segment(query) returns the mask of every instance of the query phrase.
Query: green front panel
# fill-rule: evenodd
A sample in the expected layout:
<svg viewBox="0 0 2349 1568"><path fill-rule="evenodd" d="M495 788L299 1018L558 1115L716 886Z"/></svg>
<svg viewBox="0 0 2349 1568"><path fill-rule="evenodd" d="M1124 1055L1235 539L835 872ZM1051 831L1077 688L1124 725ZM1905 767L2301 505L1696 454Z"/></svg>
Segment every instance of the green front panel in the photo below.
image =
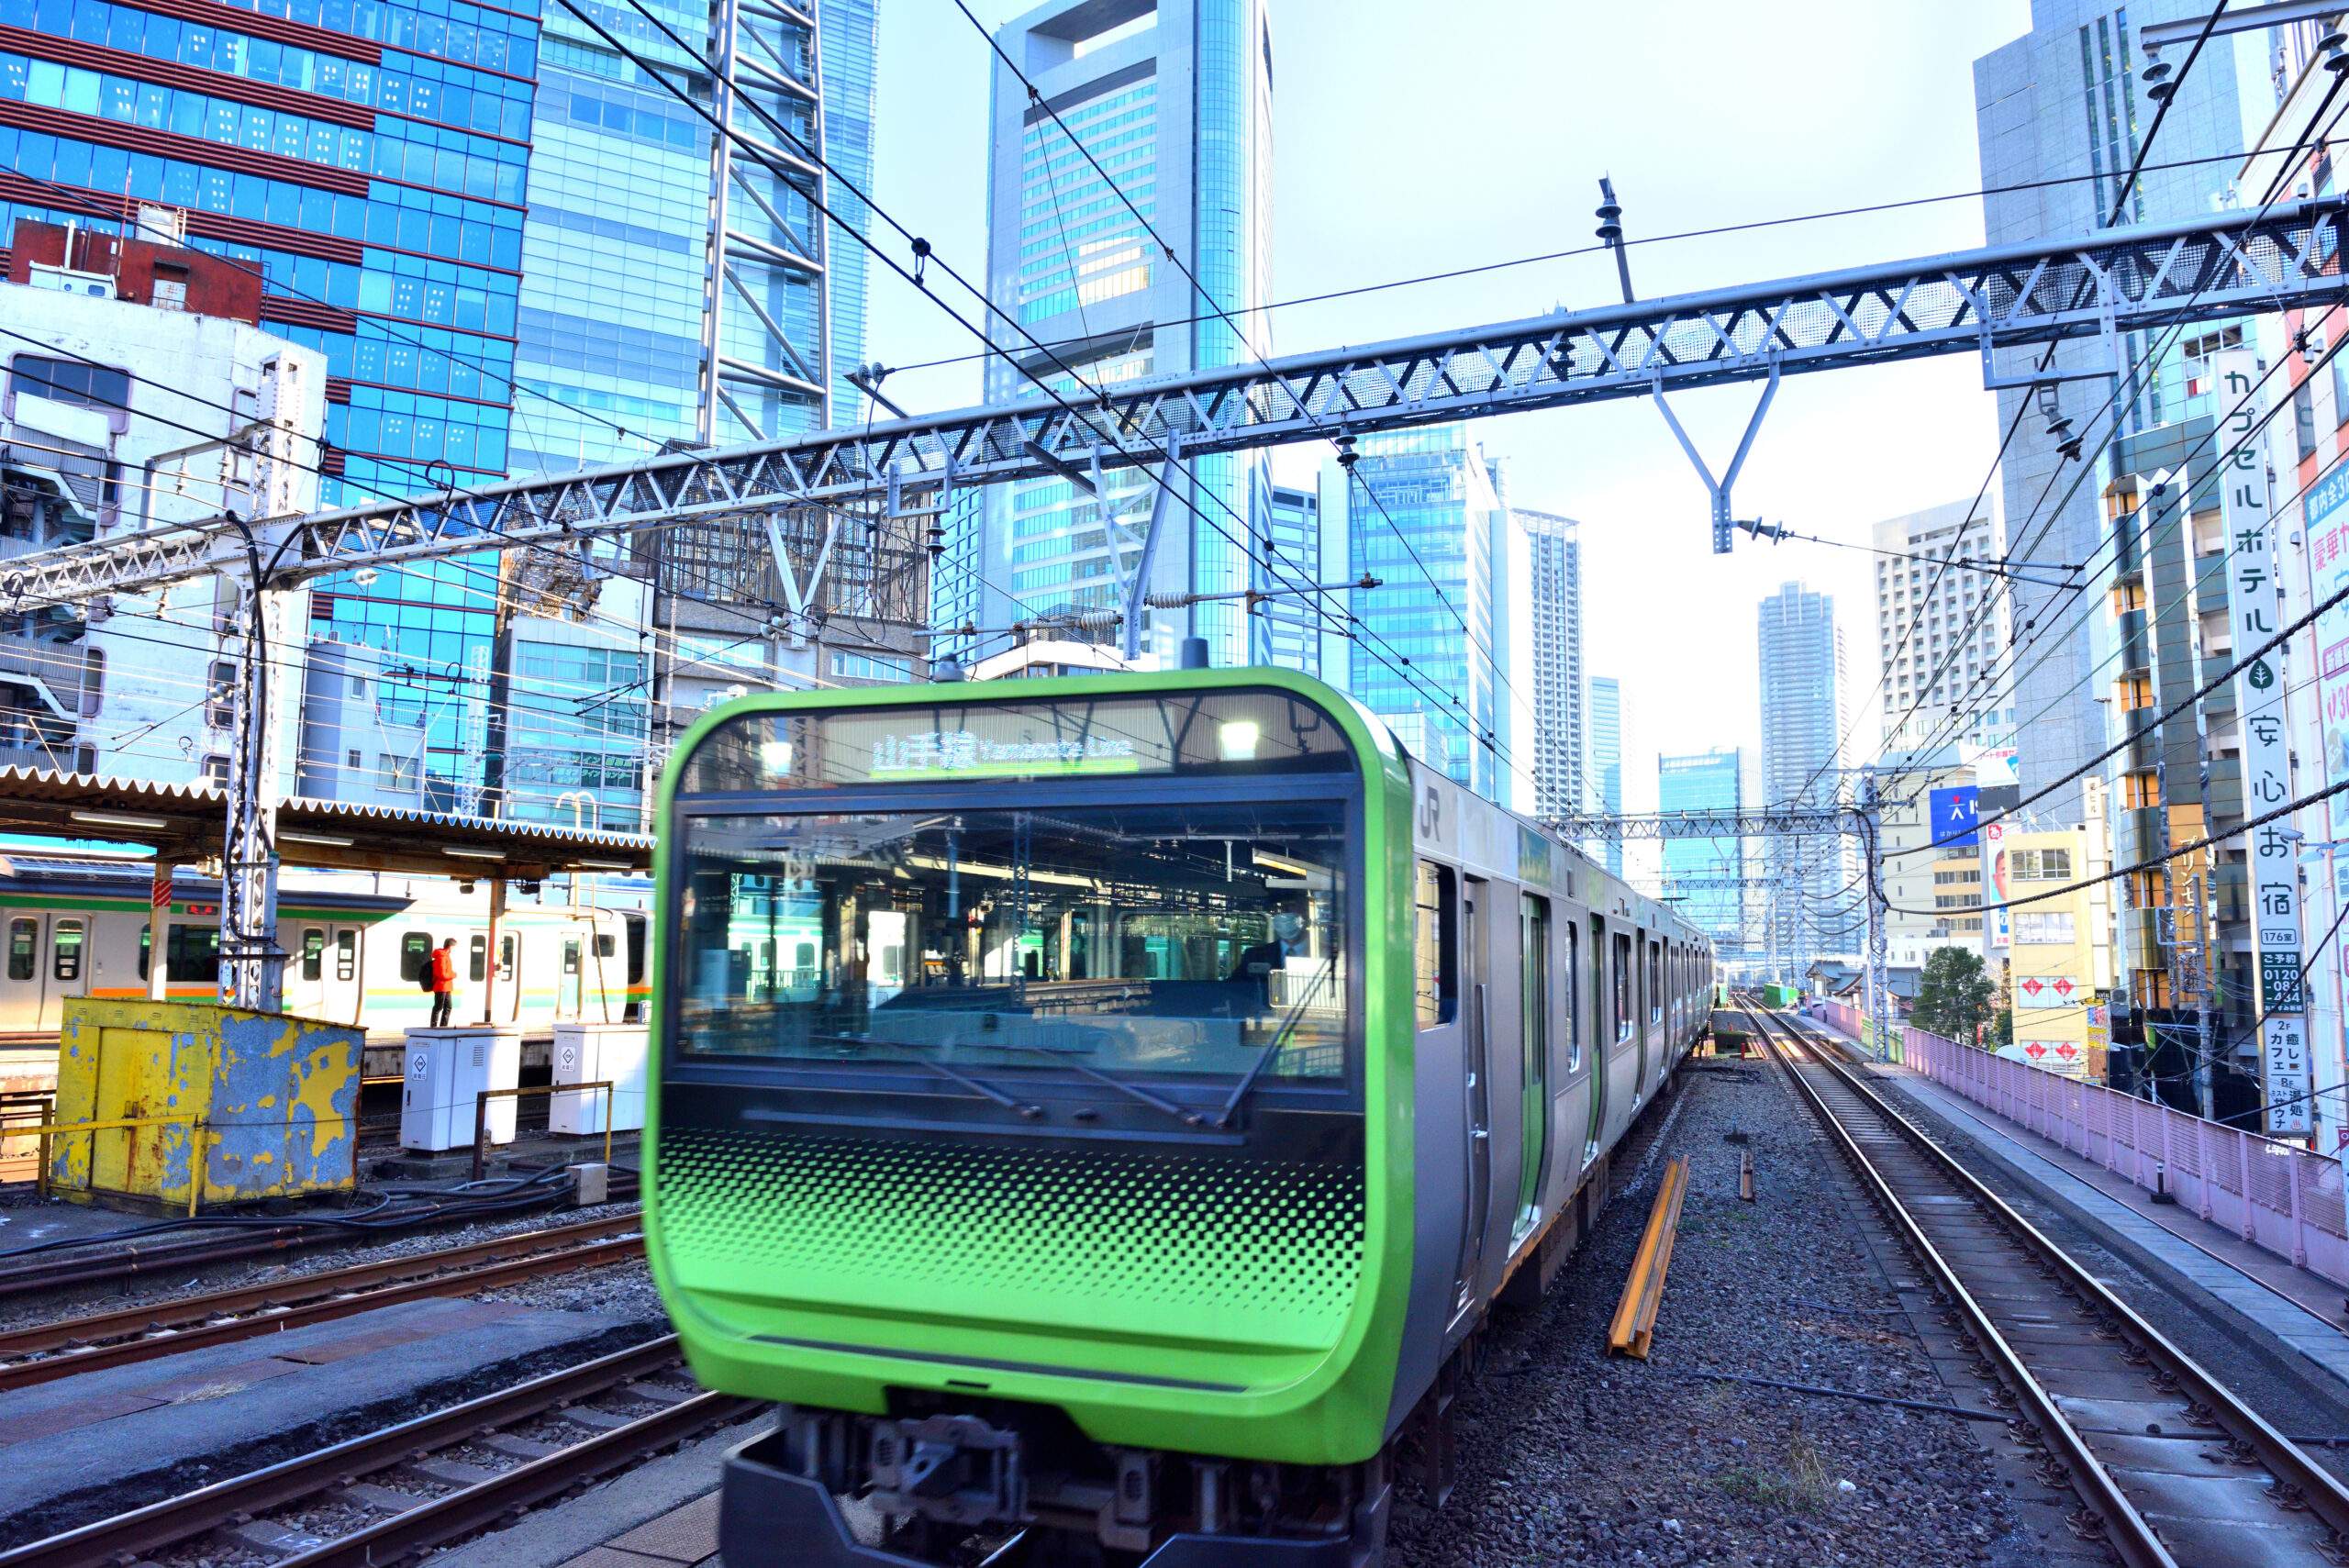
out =
<svg viewBox="0 0 2349 1568"><path fill-rule="evenodd" d="M1294 674L1253 670L1090 678L751 698L704 717L674 755L680 762L731 717L811 708L1070 699L1242 687L1276 688L1320 704L1341 730L1364 782L1361 960L1364 1115L1319 1118L1350 1129L1277 1160L1151 1140L1130 1143L716 1125L698 1102L723 1090L656 1079L647 1132L647 1227L653 1268L696 1373L707 1385L780 1401L881 1413L894 1386L1054 1404L1100 1441L1313 1464L1364 1460L1383 1443L1410 1270L1411 1158L1410 1084L1409 909L1391 895L1410 870L1408 789L1402 767L1336 694ZM661 836L662 929L677 922L674 829ZM654 941L655 994L667 995L668 944ZM673 827L678 765L664 778L663 822ZM997 806L1018 784L974 784Z"/></svg>

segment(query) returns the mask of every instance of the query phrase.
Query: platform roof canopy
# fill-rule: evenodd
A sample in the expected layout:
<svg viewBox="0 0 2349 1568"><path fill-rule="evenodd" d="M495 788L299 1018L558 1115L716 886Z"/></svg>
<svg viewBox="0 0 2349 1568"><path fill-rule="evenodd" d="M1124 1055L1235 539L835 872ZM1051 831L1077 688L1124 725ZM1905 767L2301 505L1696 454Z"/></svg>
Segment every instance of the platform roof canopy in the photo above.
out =
<svg viewBox="0 0 2349 1568"><path fill-rule="evenodd" d="M279 803L276 837L281 862L288 865L484 880L531 881L570 873L642 873L650 870L654 840L651 836L592 830L564 825L467 816L295 796ZM0 832L153 845L159 859L184 864L220 857L228 803L224 791L206 785L173 784L12 767L0 770Z"/></svg>

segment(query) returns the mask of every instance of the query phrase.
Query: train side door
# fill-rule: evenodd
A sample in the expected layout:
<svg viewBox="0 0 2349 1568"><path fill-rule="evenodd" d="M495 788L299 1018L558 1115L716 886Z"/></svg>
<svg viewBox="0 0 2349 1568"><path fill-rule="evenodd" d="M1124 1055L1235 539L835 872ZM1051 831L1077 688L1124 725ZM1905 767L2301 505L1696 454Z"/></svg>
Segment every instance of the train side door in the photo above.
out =
<svg viewBox="0 0 2349 1568"><path fill-rule="evenodd" d="M1520 1098L1521 1150L1514 1229L1520 1237L1537 1218L1549 1141L1550 1106L1548 1074L1552 1012L1551 976L1551 919L1549 900L1535 895L1520 895L1520 1044L1522 1063Z"/></svg>
<svg viewBox="0 0 2349 1568"><path fill-rule="evenodd" d="M39 1021L44 987L43 917L33 914L10 915L0 940L5 940L5 961L0 962L0 998L5 998L6 1014L10 1028L37 1028Z"/></svg>
<svg viewBox="0 0 2349 1568"><path fill-rule="evenodd" d="M1479 878L1463 877L1460 940L1463 1052L1467 1127L1465 1215L1456 1273L1457 1304L1465 1306L1481 1264L1491 1195L1491 1162L1489 1068L1489 958L1486 951L1488 884Z"/></svg>
<svg viewBox="0 0 2349 1568"><path fill-rule="evenodd" d="M1586 1169L1597 1159L1604 1132L1613 1033L1608 1015L1609 992L1607 970L1607 936L1604 920L1596 915L1590 918L1588 945L1589 974L1587 986L1590 1057L1589 1116L1583 1162Z"/></svg>
<svg viewBox="0 0 2349 1568"><path fill-rule="evenodd" d="M575 1021L580 1015L583 980L583 940L577 935L566 935L562 938L557 1010L558 1019L564 1021Z"/></svg>
<svg viewBox="0 0 2349 1568"><path fill-rule="evenodd" d="M87 995L91 955L90 917L83 915L51 915L48 917L47 960L39 1028L51 1029L61 1027L63 1000Z"/></svg>
<svg viewBox="0 0 2349 1568"><path fill-rule="evenodd" d="M355 925L338 925L332 928L329 946L321 957L326 969L327 995L333 1000L329 1010L321 1016L346 1017L355 1025L362 1021L364 989L362 979L362 932Z"/></svg>

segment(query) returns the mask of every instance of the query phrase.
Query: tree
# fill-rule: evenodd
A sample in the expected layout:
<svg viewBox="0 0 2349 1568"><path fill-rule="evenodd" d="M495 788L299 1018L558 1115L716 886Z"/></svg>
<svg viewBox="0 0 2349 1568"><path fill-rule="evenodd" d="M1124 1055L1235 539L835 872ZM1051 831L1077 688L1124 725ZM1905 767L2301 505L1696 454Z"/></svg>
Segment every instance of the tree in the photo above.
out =
<svg viewBox="0 0 2349 1568"><path fill-rule="evenodd" d="M1976 1029L1990 1019L1996 992L1980 957L1961 948L1937 948L1927 959L1909 1021L1917 1027L1954 1040L1971 1041Z"/></svg>

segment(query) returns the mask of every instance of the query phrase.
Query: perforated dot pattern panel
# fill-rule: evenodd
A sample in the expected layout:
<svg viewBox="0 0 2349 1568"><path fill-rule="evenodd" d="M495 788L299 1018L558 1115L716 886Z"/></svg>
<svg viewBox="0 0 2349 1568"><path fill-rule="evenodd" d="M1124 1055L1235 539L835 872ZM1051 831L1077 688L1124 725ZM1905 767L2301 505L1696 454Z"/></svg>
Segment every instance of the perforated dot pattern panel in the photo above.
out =
<svg viewBox="0 0 2349 1568"><path fill-rule="evenodd" d="M1234 1341L1295 1351L1335 1344L1354 1298L1364 1251L1364 1187L1359 1158L1349 1163L1264 1161L1243 1151L1202 1155L1127 1146L1047 1147L662 1129L658 1155L664 1245L685 1286L807 1305L902 1310L1092 1332Z"/></svg>

